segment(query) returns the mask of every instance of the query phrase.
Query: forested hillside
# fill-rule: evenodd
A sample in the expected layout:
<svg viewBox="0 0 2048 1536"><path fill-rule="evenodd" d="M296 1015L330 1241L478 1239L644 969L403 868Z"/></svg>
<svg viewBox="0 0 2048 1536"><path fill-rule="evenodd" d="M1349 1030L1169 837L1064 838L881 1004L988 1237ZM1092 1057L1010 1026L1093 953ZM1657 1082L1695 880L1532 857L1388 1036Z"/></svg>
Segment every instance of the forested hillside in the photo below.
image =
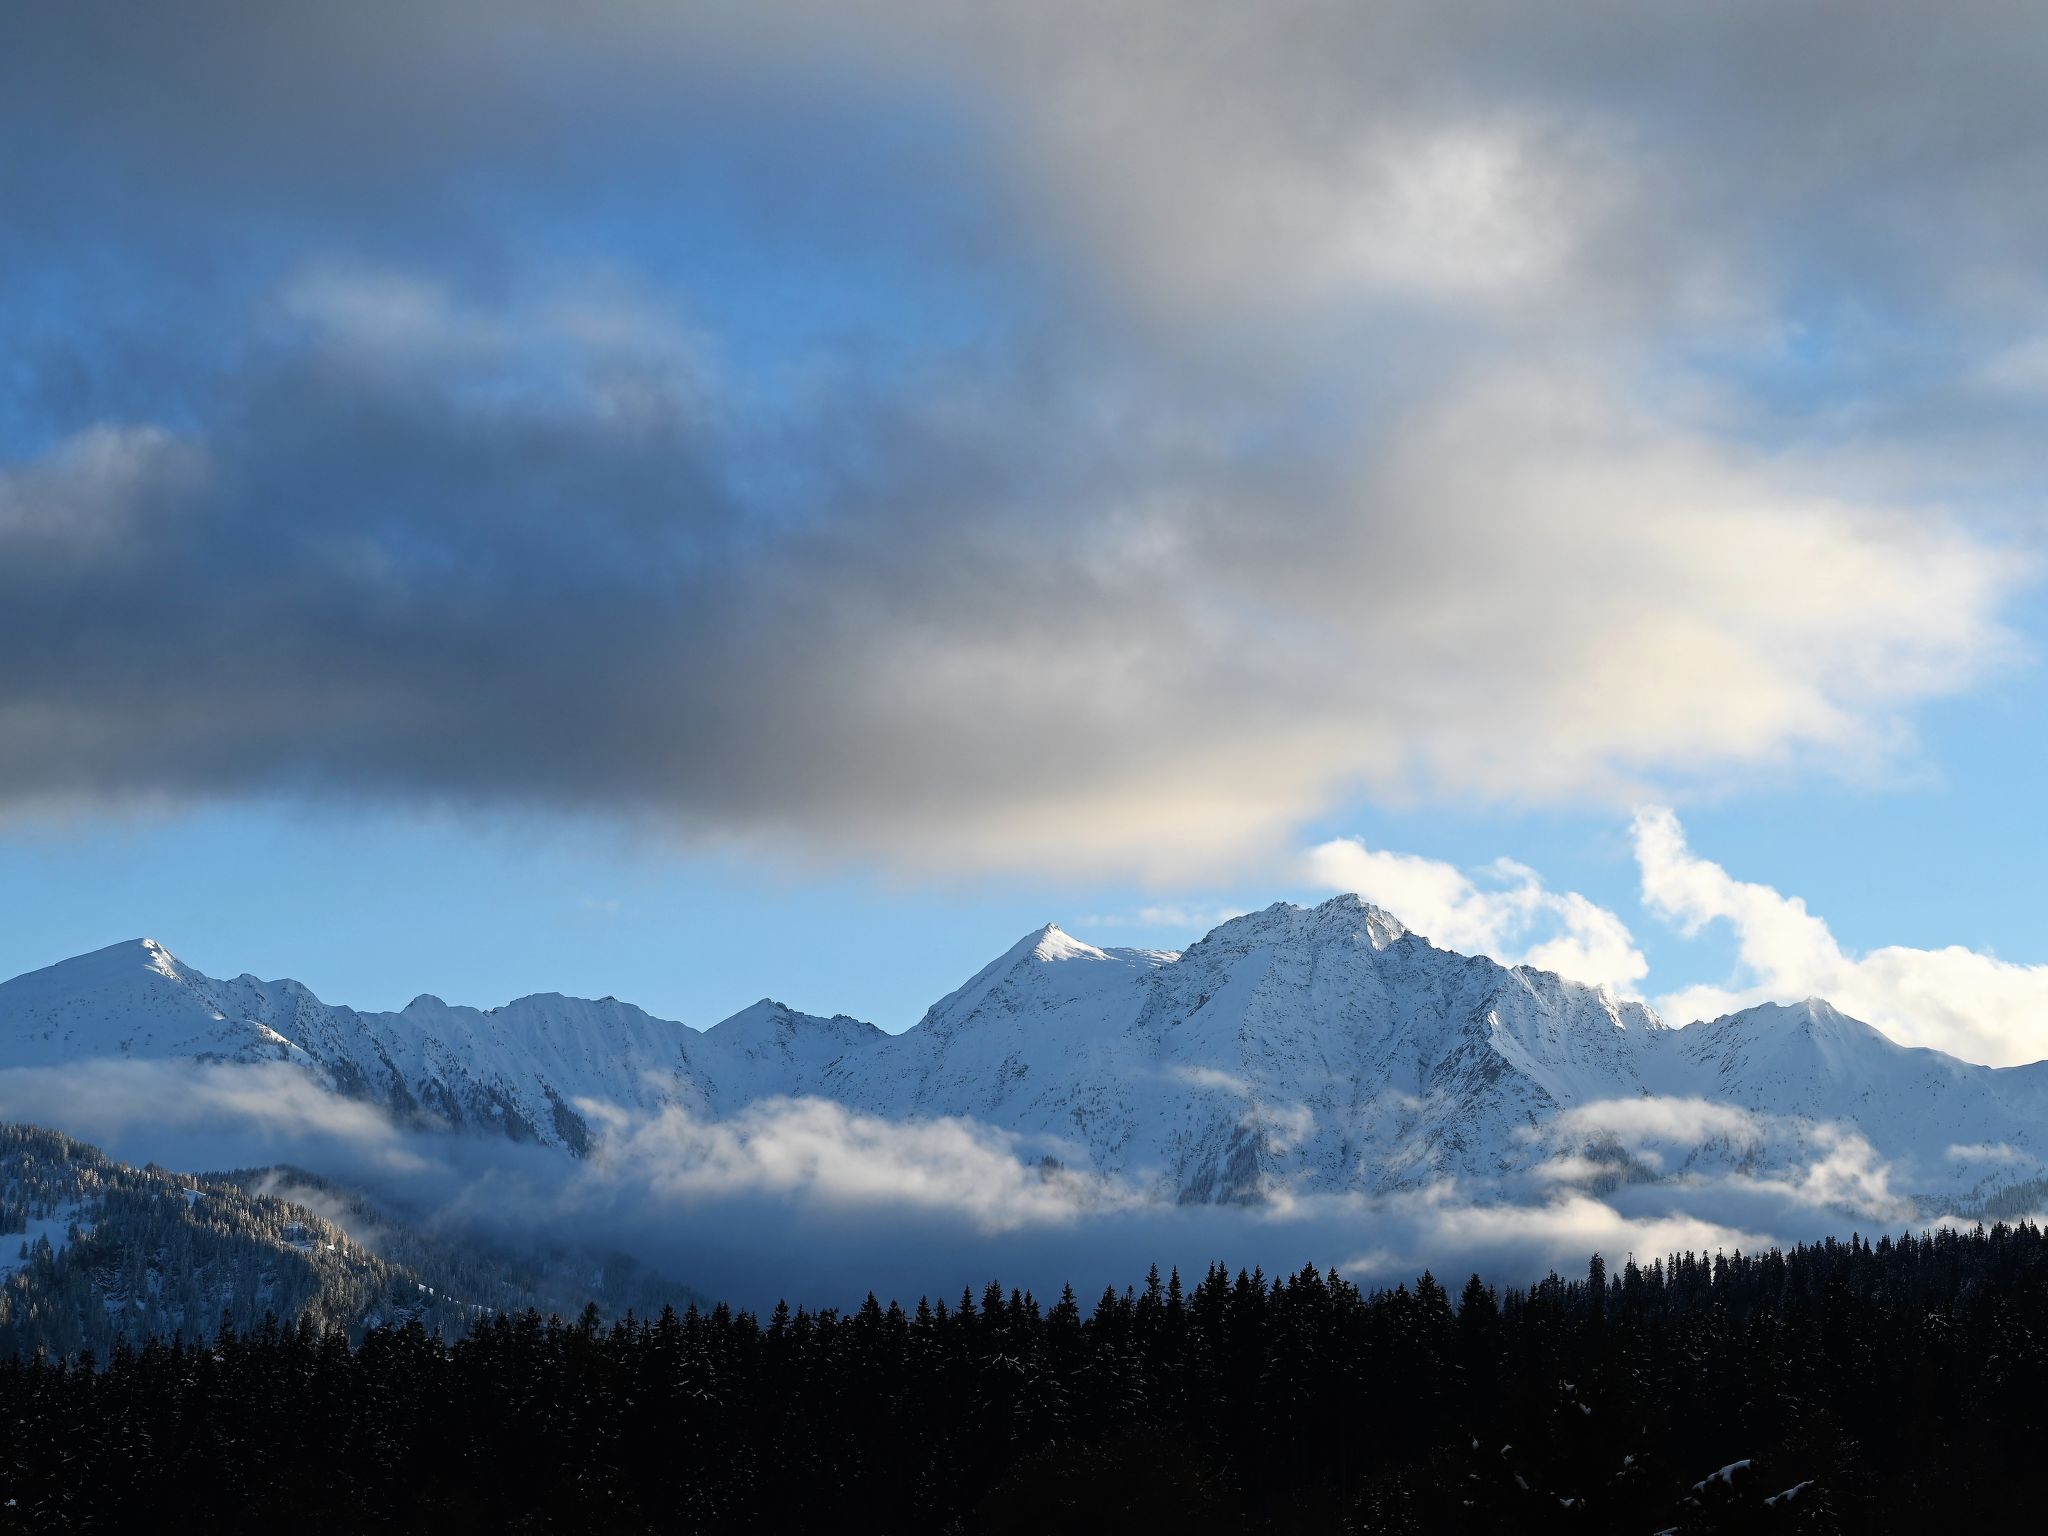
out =
<svg viewBox="0 0 2048 1536"><path fill-rule="evenodd" d="M625 1259L602 1261L557 1249L517 1252L470 1238L443 1238L409 1227L339 1186L293 1169L263 1169L199 1177L122 1164L58 1132L0 1122L0 1355L92 1351L104 1359L117 1339L134 1343L174 1335L210 1339L225 1317L235 1330L251 1329L267 1315L304 1320L318 1331L337 1327L356 1339L379 1325L415 1322L435 1333L459 1336L480 1314L529 1308L571 1312L596 1302L608 1315L694 1297Z"/></svg>
<svg viewBox="0 0 2048 1536"><path fill-rule="evenodd" d="M2048 1242L2025 1225L1633 1264L1498 1295L1473 1279L1455 1300L1433 1278L1372 1295L1313 1267L1281 1281L1215 1267L1190 1288L1169 1276L1082 1307L1070 1292L1049 1305L993 1284L956 1302L755 1316L722 1308L615 1323L498 1316L451 1344L415 1322L371 1330L359 1346L311 1321L69 1364L37 1359L0 1363L0 1506L19 1529L137 1528L167 1507L206 1529L507 1531L1264 1529L1388 1532L1917 1531L1967 1515L1983 1529L2030 1529L2039 1438L2048 1418Z"/></svg>

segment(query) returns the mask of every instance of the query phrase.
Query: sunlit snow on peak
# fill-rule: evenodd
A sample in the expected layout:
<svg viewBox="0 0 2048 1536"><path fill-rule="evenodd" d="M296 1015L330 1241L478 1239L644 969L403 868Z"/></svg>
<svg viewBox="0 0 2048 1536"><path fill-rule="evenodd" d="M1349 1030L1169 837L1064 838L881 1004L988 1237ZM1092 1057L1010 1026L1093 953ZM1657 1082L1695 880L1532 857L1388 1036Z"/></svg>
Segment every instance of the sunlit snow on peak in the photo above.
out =
<svg viewBox="0 0 2048 1536"><path fill-rule="evenodd" d="M1036 934L1031 950L1032 958L1042 961L1053 962L1077 959L1105 960L1109 958L1103 950L1069 935L1056 924L1048 924Z"/></svg>
<svg viewBox="0 0 2048 1536"><path fill-rule="evenodd" d="M175 956L159 942L150 938L144 938L139 942L149 968L172 980L180 979L180 974Z"/></svg>

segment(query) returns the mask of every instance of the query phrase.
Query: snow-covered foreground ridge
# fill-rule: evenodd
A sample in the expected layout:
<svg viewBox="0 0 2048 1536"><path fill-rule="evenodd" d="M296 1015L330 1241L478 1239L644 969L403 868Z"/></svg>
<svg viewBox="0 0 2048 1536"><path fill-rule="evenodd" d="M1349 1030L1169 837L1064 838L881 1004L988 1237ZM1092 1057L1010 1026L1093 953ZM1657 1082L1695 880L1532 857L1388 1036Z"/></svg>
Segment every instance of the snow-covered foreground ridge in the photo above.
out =
<svg viewBox="0 0 2048 1536"><path fill-rule="evenodd" d="M624 1004L541 994L483 1011L423 996L395 1014L326 1005L298 982L207 978L148 939L117 945L0 984L0 1072L50 1072L105 1058L294 1065L325 1092L381 1106L399 1118L591 1153L614 1124L680 1117L692 1125L740 1121L786 1099L832 1101L865 1125L966 1121L1012 1138L1020 1155L1154 1197L1195 1203L1433 1187L1595 1188L1711 1175L1768 1182L1796 1167L1802 1197L1870 1208L1974 1200L2042 1176L2048 1140L2048 1062L1998 1070L1899 1045L1818 1000L1763 1007L1673 1030L1642 1006L1543 971L1440 950L1356 896L1305 909L1283 904L1227 922L1182 954L1093 947L1051 926L1025 937L897 1036L847 1017L811 1017L766 1000L703 1032Z"/></svg>

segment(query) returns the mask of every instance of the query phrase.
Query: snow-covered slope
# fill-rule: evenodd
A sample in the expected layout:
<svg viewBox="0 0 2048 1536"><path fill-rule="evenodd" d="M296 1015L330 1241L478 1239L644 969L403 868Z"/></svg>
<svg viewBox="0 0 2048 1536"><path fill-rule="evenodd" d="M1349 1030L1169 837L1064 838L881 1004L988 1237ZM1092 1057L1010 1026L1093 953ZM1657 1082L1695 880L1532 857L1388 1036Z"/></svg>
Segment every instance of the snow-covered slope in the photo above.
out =
<svg viewBox="0 0 2048 1536"><path fill-rule="evenodd" d="M198 1176L124 1164L56 1131L0 1121L0 1358L44 1348L58 1355L175 1335L210 1337L226 1312L238 1328L253 1328L267 1312L290 1322L301 1316L360 1335L367 1327L410 1320L451 1335L463 1332L480 1312L535 1310L573 1316L593 1302L607 1315L703 1299L618 1254L583 1252L540 1245L527 1248L415 1226L346 1189L296 1169L277 1168Z"/></svg>
<svg viewBox="0 0 2048 1536"><path fill-rule="evenodd" d="M578 1100L721 1117L777 1096L821 1096L886 1119L962 1116L1016 1134L1025 1149L1188 1201L1246 1200L1276 1191L1415 1188L1446 1175L1481 1185L1523 1174L1558 1147L1544 1132L1563 1111L1654 1095L1737 1106L1763 1127L1839 1122L1906 1163L1917 1191L1971 1193L2040 1174L2048 1147L2048 1066L1995 1070L1900 1046L1820 1002L1765 1007L1673 1031L1642 1006L1551 974L1440 950L1383 911L1348 895L1309 909L1282 904L1226 922L1184 953L1096 948L1050 925L1026 936L896 1036L851 1018L806 1016L767 999L702 1032L615 1001L540 995L484 1011L422 997L397 1013L369 1014L324 1004L298 983L208 979L148 940L115 946L0 985L0 1069L112 1056L294 1062L334 1091L381 1102L402 1116L588 1152L594 1132Z"/></svg>
<svg viewBox="0 0 2048 1536"><path fill-rule="evenodd" d="M1840 1123L1854 1127L1884 1151L1923 1196L1955 1192L1974 1195L2041 1173L2048 1137L2048 1062L2002 1069L1967 1063L1933 1049L1904 1047L1818 998L1791 1004L1765 1004L1673 1032L1671 1060L1654 1064L1647 1076L1652 1083L1785 1120Z"/></svg>
<svg viewBox="0 0 2048 1536"><path fill-rule="evenodd" d="M1380 1187L1421 1182L1439 1173L1490 1176L1526 1159L1513 1132L1584 1098L1633 1091L1638 1040L1661 1026L1639 1005L1617 1005L1597 990L1542 973L1436 949L1381 909L1346 896L1308 910L1281 904L1225 924L1189 950L1156 987L1142 1025L1174 1078L1224 1085L1237 1102L1235 1131L1184 1140L1173 1171L1189 1194L1240 1197L1264 1179L1300 1180L1311 1187Z"/></svg>
<svg viewBox="0 0 2048 1536"><path fill-rule="evenodd" d="M339 1093L383 1103L401 1116L587 1152L591 1132L574 1101L588 1097L635 1109L674 1101L702 1113L720 1113L761 1095L804 1091L838 1050L881 1031L848 1019L815 1019L764 1001L707 1033L656 1018L613 998L587 1000L539 993L490 1010L454 1006L424 994L396 1013L364 1013L323 1003L296 981L216 980L178 961L162 945L147 939L109 947L0 985L0 1068L45 1065L97 1057L293 1062Z"/></svg>
<svg viewBox="0 0 2048 1536"><path fill-rule="evenodd" d="M915 1027L839 1064L823 1088L832 1096L866 1111L892 1116L965 1116L1013 1130L1073 1140L1106 1169L1117 1166L1116 1150L1131 1137L1131 1120L1152 1087L1153 1065L1133 1031L1149 996L1151 974L1174 963L1173 954L1129 949L1097 949L1050 925L1027 936L931 1009Z"/></svg>

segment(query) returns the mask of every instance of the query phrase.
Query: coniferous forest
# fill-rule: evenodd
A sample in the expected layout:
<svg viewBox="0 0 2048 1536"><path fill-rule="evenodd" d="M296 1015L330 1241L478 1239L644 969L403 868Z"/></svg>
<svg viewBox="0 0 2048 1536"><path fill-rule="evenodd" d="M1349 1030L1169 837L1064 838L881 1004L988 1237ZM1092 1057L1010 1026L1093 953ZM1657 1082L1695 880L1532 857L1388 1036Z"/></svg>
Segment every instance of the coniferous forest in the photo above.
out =
<svg viewBox="0 0 2048 1536"><path fill-rule="evenodd" d="M688 1304L697 1295L617 1254L581 1255L539 1244L522 1251L473 1236L451 1239L391 1219L352 1191L302 1170L276 1167L200 1176L125 1164L84 1143L42 1127L0 1122L0 1355L93 1353L105 1359L117 1340L133 1344L155 1336L211 1337L223 1316L244 1332L270 1314L340 1328L356 1339L375 1326L415 1321L437 1333L461 1332L478 1313L535 1308L572 1312L596 1302L610 1313ZM355 1240L350 1231L375 1233L376 1252Z"/></svg>
<svg viewBox="0 0 2048 1536"><path fill-rule="evenodd" d="M1434 1279L1371 1294L1313 1267L1281 1280L1215 1267L1192 1284L1160 1275L1084 1306L1070 1292L1050 1302L993 1285L953 1301L755 1315L719 1307L616 1322L499 1315L449 1343L415 1322L371 1330L359 1343L306 1321L65 1361L39 1356L0 1362L0 1529L793 1531L1034 1531L1175 1528L1336 1531L1909 1531L1952 1517L2031 1519L2036 1449L2048 1420L2048 1243L2035 1225L1624 1264L1497 1295L1474 1278L1455 1298Z"/></svg>

